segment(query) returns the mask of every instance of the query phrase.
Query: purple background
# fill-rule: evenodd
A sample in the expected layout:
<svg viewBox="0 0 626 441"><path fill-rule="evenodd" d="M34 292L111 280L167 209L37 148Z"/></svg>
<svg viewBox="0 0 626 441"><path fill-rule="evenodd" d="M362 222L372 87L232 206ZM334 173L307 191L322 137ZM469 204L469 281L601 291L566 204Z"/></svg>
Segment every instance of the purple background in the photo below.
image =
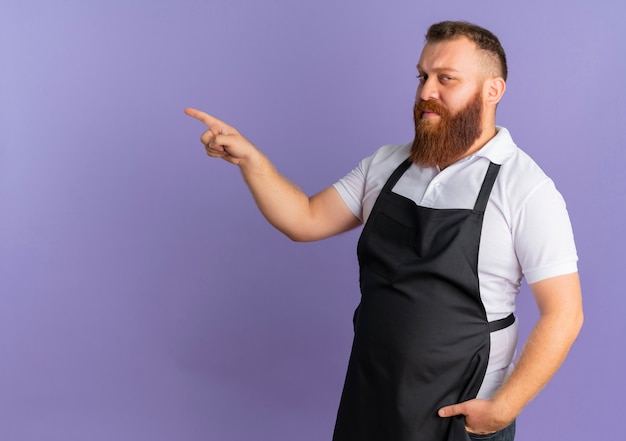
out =
<svg viewBox="0 0 626 441"><path fill-rule="evenodd" d="M358 231L313 244L294 244L272 229L258 213L235 167L206 158L198 139L204 128L183 114L186 105L202 108L233 124L265 151L283 172L311 194L332 183L381 145L411 140L415 69L427 25L443 19L468 19L489 28L499 36L508 53L511 76L497 119L554 179L567 200L576 234L586 309L586 325L561 372L519 418L518 439L613 439L623 416L626 370L623 218L626 199L623 172L626 165L626 38L622 0L504 1L389 1L185 0L33 1L1 0L0 19L0 440L222 440L330 440L352 337L351 316L359 299L355 250ZM524 336L537 315L532 298L525 288L518 301Z"/></svg>

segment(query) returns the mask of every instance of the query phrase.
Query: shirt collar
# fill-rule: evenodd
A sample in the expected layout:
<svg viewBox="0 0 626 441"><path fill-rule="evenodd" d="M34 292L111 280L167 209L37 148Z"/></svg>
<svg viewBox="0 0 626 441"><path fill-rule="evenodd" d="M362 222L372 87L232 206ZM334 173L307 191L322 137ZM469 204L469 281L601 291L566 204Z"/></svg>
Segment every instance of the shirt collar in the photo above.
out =
<svg viewBox="0 0 626 441"><path fill-rule="evenodd" d="M480 149L474 153L474 156L484 157L496 164L503 164L511 157L512 157L516 149L516 146L508 130L504 127L496 126L496 135L490 140Z"/></svg>

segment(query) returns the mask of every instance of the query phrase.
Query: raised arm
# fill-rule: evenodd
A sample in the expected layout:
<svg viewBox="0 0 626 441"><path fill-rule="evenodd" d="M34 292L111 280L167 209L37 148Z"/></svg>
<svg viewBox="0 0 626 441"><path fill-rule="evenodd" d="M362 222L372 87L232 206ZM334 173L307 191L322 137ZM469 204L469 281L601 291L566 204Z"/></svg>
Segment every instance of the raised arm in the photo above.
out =
<svg viewBox="0 0 626 441"><path fill-rule="evenodd" d="M360 221L355 217L345 204L334 187L329 187L312 197L308 197L304 192L278 172L268 158L234 128L214 117L199 110L188 108L185 113L205 124L209 128L201 135L201 141L209 156L222 159L238 166L246 183L249 188L260 211L271 224L294 241L312 241L321 239L347 231L360 225Z"/></svg>

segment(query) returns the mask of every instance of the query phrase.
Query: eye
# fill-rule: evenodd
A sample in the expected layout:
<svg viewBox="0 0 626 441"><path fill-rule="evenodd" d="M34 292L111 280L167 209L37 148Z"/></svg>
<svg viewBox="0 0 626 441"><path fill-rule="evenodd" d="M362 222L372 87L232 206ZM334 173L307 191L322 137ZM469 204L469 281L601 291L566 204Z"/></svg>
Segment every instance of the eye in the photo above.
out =
<svg viewBox="0 0 626 441"><path fill-rule="evenodd" d="M454 80L454 78L448 75L440 75L439 77L439 81L442 83L446 83Z"/></svg>
<svg viewBox="0 0 626 441"><path fill-rule="evenodd" d="M428 75L426 74L421 73L419 74L415 77L419 80L420 84L422 84L428 79Z"/></svg>

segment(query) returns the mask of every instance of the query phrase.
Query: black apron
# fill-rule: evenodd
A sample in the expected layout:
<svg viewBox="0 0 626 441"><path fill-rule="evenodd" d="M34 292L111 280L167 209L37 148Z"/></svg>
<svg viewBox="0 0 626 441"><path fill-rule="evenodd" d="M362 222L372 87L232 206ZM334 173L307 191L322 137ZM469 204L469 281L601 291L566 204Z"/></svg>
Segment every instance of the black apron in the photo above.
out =
<svg viewBox="0 0 626 441"><path fill-rule="evenodd" d="M360 268L361 302L354 315L355 334L347 373L332 441L468 441L464 417L442 418L437 415L438 408L476 398L486 372L490 350L490 332L507 327L514 322L514 315L489 324L480 296L478 273L478 253L484 212L500 166L491 162L473 209L435 209L418 206L411 200L392 192L393 187L412 162L406 160L393 172L378 197L360 238L357 250Z"/></svg>

